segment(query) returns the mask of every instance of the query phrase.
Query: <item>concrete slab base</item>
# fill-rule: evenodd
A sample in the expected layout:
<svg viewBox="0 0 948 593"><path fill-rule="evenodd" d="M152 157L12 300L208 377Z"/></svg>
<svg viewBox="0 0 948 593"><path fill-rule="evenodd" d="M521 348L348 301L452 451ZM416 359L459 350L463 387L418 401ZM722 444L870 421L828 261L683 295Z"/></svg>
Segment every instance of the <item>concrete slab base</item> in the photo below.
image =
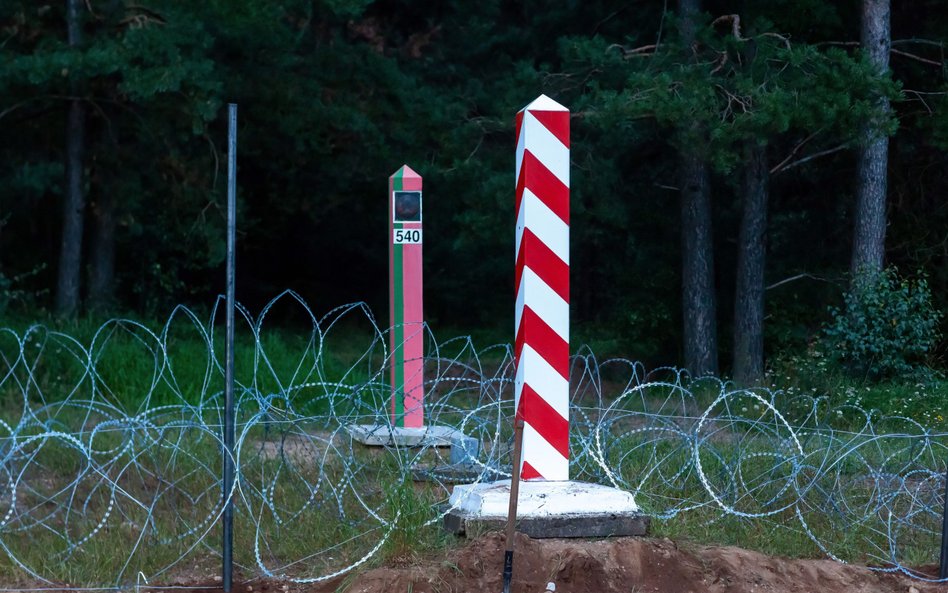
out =
<svg viewBox="0 0 948 593"><path fill-rule="evenodd" d="M432 481L447 484L468 484L482 478L483 473L487 479L496 479L503 476L497 472L474 463L455 463L431 467L413 466L412 471L414 481Z"/></svg>
<svg viewBox="0 0 948 593"><path fill-rule="evenodd" d="M520 483L517 530L533 538L606 537L646 535L650 520L641 514L630 493L606 486L574 481L525 481ZM496 482L455 486L449 502L453 509L445 517L444 528L460 536L473 529L484 531L503 528L506 523L510 492L510 480Z"/></svg>
<svg viewBox="0 0 948 593"><path fill-rule="evenodd" d="M444 426L428 426L417 428L394 427L386 424L364 424L360 425L350 425L345 428L357 442L369 446L389 446L412 447L434 446L439 447L449 447L468 438L460 431L452 427Z"/></svg>

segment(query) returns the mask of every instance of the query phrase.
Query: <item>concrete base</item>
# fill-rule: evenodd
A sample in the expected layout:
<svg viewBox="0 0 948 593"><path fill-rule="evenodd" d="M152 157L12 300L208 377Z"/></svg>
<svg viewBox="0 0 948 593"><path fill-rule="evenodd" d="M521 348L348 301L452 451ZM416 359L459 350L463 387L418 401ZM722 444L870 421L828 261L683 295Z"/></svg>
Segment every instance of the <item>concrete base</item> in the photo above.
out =
<svg viewBox="0 0 948 593"><path fill-rule="evenodd" d="M416 466L412 467L413 480L418 481L431 481L446 484L468 484L479 479L496 479L502 477L502 474L474 463L457 463L453 464L428 467Z"/></svg>
<svg viewBox="0 0 948 593"><path fill-rule="evenodd" d="M604 537L646 535L650 519L641 515L632 495L624 491L601 485L571 481L525 481L520 483L517 514L517 531L535 538ZM464 535L473 528L484 531L503 528L506 524L510 492L510 480L498 482L455 486L449 502L454 509L446 515L444 524L446 529L458 535Z"/></svg>
<svg viewBox="0 0 948 593"><path fill-rule="evenodd" d="M373 425L350 425L345 428L355 440L364 445L371 446L421 447L425 446L450 447L468 438L460 431L454 428L446 426L428 426L417 428L394 427L386 424L375 424Z"/></svg>

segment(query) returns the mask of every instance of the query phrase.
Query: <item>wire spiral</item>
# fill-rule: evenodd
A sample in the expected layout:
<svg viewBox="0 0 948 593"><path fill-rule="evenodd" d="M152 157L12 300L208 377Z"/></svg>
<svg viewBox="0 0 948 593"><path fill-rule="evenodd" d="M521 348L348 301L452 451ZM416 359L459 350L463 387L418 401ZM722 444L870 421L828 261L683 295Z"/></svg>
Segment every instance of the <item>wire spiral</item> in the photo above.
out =
<svg viewBox="0 0 948 593"><path fill-rule="evenodd" d="M87 346L72 336L36 325L21 332L0 329L0 545L8 563L35 580L126 586L140 573L151 580L216 553L218 519L227 500L234 500L238 542L253 552L241 560L247 573L307 582L326 581L366 564L395 539L439 527L451 489L446 448L365 448L347 430L358 423L389 427L388 335L364 304L345 305L317 319L300 297L288 291L270 302L256 318L238 309L236 482L232 491L222 492L223 317L220 300L205 321L188 308L177 307L159 332L131 320L115 319L99 327ZM793 396L771 389L744 390L712 378L694 379L672 367L648 371L640 364L620 359L601 360L585 347L571 358L571 477L627 489L654 520L669 521L695 513L712 522L728 518L764 522L803 533L827 556L841 561L856 547L883 570L931 580L915 568L936 554L943 512L948 437L905 417L879 418L856 406L832 407L826 397ZM478 350L468 337L439 342L428 330L426 363L426 423L456 427L480 443L479 455L470 461L478 482L509 475L512 404L513 351L507 344ZM274 339L273 316L309 325L291 344ZM411 483L418 467L426 468L426 487ZM94 571L80 575L71 567L92 560Z"/></svg>

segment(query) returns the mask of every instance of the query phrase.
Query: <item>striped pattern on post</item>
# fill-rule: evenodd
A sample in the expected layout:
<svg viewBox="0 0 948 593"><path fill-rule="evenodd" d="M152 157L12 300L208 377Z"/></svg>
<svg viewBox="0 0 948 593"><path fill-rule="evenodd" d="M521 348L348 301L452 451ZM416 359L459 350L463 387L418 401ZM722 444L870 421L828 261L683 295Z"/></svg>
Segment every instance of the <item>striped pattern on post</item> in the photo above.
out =
<svg viewBox="0 0 948 593"><path fill-rule="evenodd" d="M517 412L524 419L522 479L569 480L569 427L568 414L569 392L569 110L542 94L517 114L516 185L516 340L515 344L516 370L515 392Z"/></svg>
<svg viewBox="0 0 948 593"><path fill-rule="evenodd" d="M422 177L405 164L390 177L388 197L389 229L390 317L392 326L389 338L391 350L391 383L392 391L391 416L393 425L397 427L418 428L424 426L423 396L424 392L424 361L423 357L424 337L422 249L422 233L421 208L417 210L417 222L395 221L395 193L422 192ZM412 236L408 238L407 231L412 231ZM420 196L417 205L421 206Z"/></svg>

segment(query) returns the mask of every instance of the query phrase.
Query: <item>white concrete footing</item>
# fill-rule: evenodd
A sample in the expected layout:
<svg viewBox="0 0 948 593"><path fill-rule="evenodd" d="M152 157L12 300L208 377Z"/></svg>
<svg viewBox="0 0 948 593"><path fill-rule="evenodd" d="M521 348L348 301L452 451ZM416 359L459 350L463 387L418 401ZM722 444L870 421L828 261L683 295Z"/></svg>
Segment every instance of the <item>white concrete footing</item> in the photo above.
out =
<svg viewBox="0 0 948 593"><path fill-rule="evenodd" d="M643 516L630 493L612 487L576 481L531 481L520 482L517 513L518 531L533 537L543 538L558 537L595 537L643 535L647 532L648 518ZM510 495L510 479L497 482L455 486L449 501L452 509L445 518L445 528L458 534L463 534L475 524L481 524L487 529L501 528L506 522Z"/></svg>
<svg viewBox="0 0 948 593"><path fill-rule="evenodd" d="M369 446L423 447L427 446L444 447L450 447L466 437L462 432L452 427L444 426L427 426L416 428L397 427L386 424L364 424L360 425L350 425L346 427L353 439L362 444Z"/></svg>

